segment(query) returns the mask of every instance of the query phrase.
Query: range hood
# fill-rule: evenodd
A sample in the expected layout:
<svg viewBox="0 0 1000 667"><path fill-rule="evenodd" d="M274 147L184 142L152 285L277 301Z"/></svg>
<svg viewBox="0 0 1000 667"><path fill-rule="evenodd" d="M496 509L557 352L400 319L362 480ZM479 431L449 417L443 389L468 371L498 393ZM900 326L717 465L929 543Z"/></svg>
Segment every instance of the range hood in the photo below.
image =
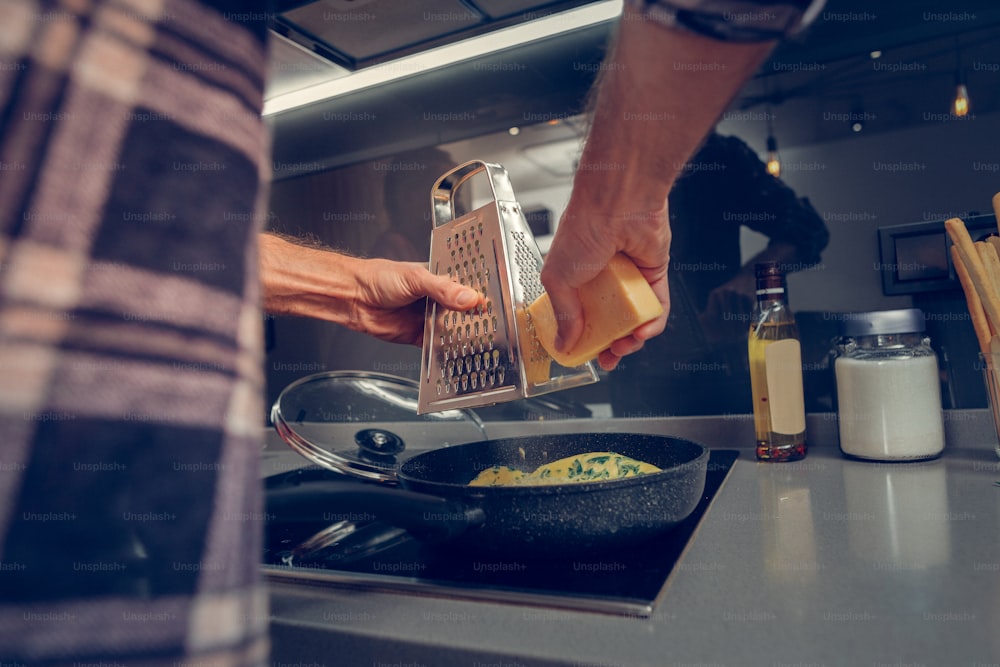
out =
<svg viewBox="0 0 1000 667"><path fill-rule="evenodd" d="M325 0L274 15L271 49L272 76L264 110L273 135L273 178L280 180L517 127L570 118L580 113L602 60L612 27L621 11L622 0L582 2L497 2L503 13L490 1L412 3L420 7L420 21L433 24L433 37L425 24L411 29L397 27L399 34L378 40L377 47L362 48L355 39L336 40L331 33L353 22L332 16L330 7L349 6L358 23L369 22L376 32L392 32L403 3L379 0ZM459 10L465 18L475 9L477 21L439 13ZM413 18L411 9L402 14ZM295 31L288 27L296 19Z"/></svg>
<svg viewBox="0 0 1000 667"><path fill-rule="evenodd" d="M271 77L263 111L273 132L273 177L278 180L429 147L572 118L582 113L623 0L545 2L538 0L323 0L311 3L279 1L272 19ZM850 123L827 121L824 115L851 118L863 104L866 134L923 123L927 111L945 111L953 91L957 60L964 62L975 115L1000 110L994 72L975 69L978 65L995 63L1000 11L994 0L960 0L943 13L938 0L914 0L905 12L875 12L865 0L828 0L824 12L803 38L784 41L734 101L731 114L722 117L724 129L763 147L765 124L759 119L770 106L782 147L813 144L853 136ZM922 69L916 74L891 69L915 63ZM556 143L539 147L541 153L566 150Z"/></svg>
<svg viewBox="0 0 1000 667"><path fill-rule="evenodd" d="M264 114L271 115L314 102L427 71L616 18L621 12L622 0L423 0L415 4L388 0L320 0L312 3L280 2L270 21L272 35L270 80Z"/></svg>

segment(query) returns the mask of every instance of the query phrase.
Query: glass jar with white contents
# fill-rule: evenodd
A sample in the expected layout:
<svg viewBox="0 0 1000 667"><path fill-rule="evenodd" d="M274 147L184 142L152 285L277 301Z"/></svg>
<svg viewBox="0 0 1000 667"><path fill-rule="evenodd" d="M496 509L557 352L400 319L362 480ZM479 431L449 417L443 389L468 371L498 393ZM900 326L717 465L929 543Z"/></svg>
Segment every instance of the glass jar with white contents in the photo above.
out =
<svg viewBox="0 0 1000 667"><path fill-rule="evenodd" d="M848 456L872 460L921 460L939 456L944 448L943 416L937 358L925 333L925 319L920 309L898 310L842 314L839 328L838 355L835 362L840 448Z"/></svg>

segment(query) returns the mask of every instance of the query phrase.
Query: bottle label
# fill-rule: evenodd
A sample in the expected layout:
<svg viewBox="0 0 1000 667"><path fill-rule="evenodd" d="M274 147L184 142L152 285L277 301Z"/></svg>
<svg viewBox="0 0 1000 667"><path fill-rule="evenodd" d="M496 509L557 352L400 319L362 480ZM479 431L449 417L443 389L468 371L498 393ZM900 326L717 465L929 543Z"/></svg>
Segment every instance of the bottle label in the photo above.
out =
<svg viewBox="0 0 1000 667"><path fill-rule="evenodd" d="M805 431L805 415L800 342L794 339L787 339L770 343L765 349L765 369L769 408L771 419L771 430L776 433L794 435Z"/></svg>

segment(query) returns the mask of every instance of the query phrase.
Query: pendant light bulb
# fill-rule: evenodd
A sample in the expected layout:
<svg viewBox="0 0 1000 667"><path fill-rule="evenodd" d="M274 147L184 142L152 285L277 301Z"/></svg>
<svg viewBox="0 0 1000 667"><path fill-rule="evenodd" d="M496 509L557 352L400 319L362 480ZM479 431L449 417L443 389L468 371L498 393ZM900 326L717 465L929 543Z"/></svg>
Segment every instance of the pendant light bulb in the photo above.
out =
<svg viewBox="0 0 1000 667"><path fill-rule="evenodd" d="M969 101L968 92L965 83L965 74L962 64L962 50L956 35L955 47L956 45L955 58L955 80L956 94L951 106L953 115L957 117L965 117L969 112Z"/></svg>
<svg viewBox="0 0 1000 667"><path fill-rule="evenodd" d="M952 105L953 114L958 117L963 117L967 115L969 111L969 101L967 88L963 82L956 85L956 95Z"/></svg>
<svg viewBox="0 0 1000 667"><path fill-rule="evenodd" d="M773 135L767 137L767 154L766 169L768 173L776 178L780 177L781 171L781 165L779 156L777 150L777 142Z"/></svg>

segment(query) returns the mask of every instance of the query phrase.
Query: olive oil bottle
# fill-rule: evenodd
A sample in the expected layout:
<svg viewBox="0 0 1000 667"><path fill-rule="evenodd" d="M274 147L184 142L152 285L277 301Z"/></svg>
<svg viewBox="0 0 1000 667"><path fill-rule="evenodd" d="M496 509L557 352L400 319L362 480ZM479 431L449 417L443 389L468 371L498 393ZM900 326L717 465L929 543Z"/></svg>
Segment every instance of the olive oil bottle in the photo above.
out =
<svg viewBox="0 0 1000 667"><path fill-rule="evenodd" d="M792 461L804 458L807 453L801 350L796 323L787 302L785 275L778 262L756 264L756 300L748 338L748 349L756 440L756 457L762 461Z"/></svg>

